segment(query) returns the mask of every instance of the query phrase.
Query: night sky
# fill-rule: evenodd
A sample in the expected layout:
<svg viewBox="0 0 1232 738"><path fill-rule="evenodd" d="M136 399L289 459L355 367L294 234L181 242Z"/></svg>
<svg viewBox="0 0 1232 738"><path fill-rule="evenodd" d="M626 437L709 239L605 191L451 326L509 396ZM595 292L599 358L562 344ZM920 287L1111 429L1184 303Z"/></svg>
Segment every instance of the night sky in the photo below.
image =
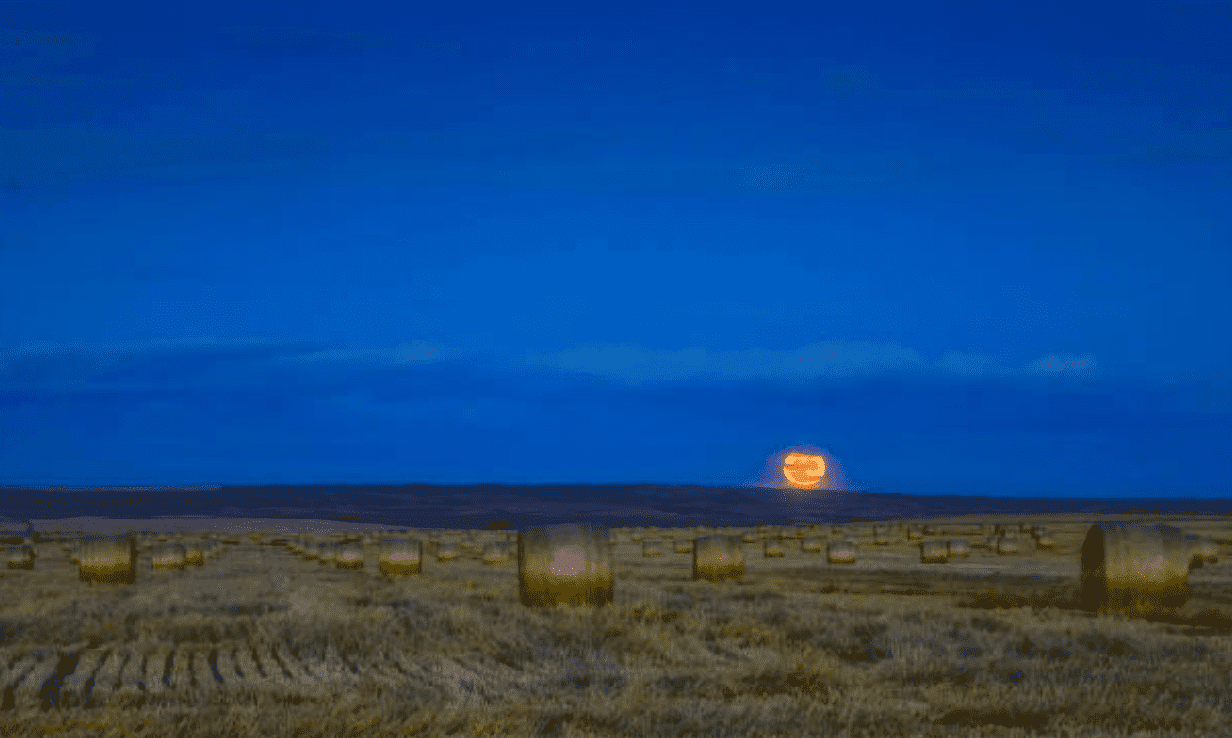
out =
<svg viewBox="0 0 1232 738"><path fill-rule="evenodd" d="M852 488L910 494L1227 497L1232 441L1232 5L1226 2L1054 3L681 3L47 2L0 2L0 484L89 486L290 483L641 483L737 485L759 478L768 459L790 447L823 449Z"/></svg>

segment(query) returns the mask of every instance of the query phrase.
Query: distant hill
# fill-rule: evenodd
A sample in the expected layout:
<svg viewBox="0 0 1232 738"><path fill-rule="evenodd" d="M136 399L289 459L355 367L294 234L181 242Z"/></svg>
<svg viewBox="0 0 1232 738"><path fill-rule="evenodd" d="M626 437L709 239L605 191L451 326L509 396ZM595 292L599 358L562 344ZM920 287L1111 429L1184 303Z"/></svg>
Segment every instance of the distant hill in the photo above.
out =
<svg viewBox="0 0 1232 738"><path fill-rule="evenodd" d="M303 485L219 486L172 489L132 487L90 488L0 487L0 530L25 530L27 519L50 519L85 516L128 518L195 515L271 518L316 518L404 527L456 527L504 529L525 525L586 519L613 526L630 525L678 526L700 524L734 525L754 522L848 521L907 517L1063 513L1129 514L1137 513L1232 514L1232 501L1225 499L1083 499L922 496L850 491L833 491L794 496L775 489L642 484L628 485Z"/></svg>

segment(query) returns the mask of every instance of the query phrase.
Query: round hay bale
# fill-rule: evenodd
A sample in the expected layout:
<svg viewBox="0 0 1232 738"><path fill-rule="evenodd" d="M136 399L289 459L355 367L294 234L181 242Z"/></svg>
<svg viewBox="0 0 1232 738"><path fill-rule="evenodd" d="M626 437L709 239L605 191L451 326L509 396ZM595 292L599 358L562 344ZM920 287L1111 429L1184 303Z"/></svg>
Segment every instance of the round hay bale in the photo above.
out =
<svg viewBox="0 0 1232 738"><path fill-rule="evenodd" d="M890 532L886 527L880 526L875 526L873 530L874 545L889 545L890 541Z"/></svg>
<svg viewBox="0 0 1232 738"><path fill-rule="evenodd" d="M517 548L519 592L523 606L604 606L612 601L614 580L607 529L597 525L582 523L526 527L519 532Z"/></svg>
<svg viewBox="0 0 1232 738"><path fill-rule="evenodd" d="M635 543L642 542L645 537L645 532L643 528L637 527L630 533L630 541Z"/></svg>
<svg viewBox="0 0 1232 738"><path fill-rule="evenodd" d="M349 541L338 545L337 552L335 558L335 564L338 569L361 569L364 565L364 550L362 542L354 541Z"/></svg>
<svg viewBox="0 0 1232 738"><path fill-rule="evenodd" d="M79 562L79 578L83 581L94 583L119 584L131 584L135 582L135 572L137 555L135 541L128 537L107 537L83 541Z"/></svg>
<svg viewBox="0 0 1232 738"><path fill-rule="evenodd" d="M1035 537L1036 548L1042 550L1054 549L1055 545L1055 541L1050 534L1046 531L1041 532L1038 528Z"/></svg>
<svg viewBox="0 0 1232 738"><path fill-rule="evenodd" d="M922 563L946 563L948 559L948 548L945 541L935 540L923 541L919 543L920 553L920 559Z"/></svg>
<svg viewBox="0 0 1232 738"><path fill-rule="evenodd" d="M937 535L943 535L945 530L936 524L926 524L921 527L922 534L926 536Z"/></svg>
<svg viewBox="0 0 1232 738"><path fill-rule="evenodd" d="M26 546L29 550L29 555L32 559L36 559L38 556L38 552L36 543L33 537L25 537L23 540L21 545Z"/></svg>
<svg viewBox="0 0 1232 738"><path fill-rule="evenodd" d="M922 526L908 526L907 535L908 541L919 541L923 540L924 535Z"/></svg>
<svg viewBox="0 0 1232 738"><path fill-rule="evenodd" d="M996 552L1000 555L1016 555L1019 551L1018 538L1007 535L997 539L996 544Z"/></svg>
<svg viewBox="0 0 1232 738"><path fill-rule="evenodd" d="M24 569L28 570L34 568L34 557L32 553L31 548L25 545L12 545L8 547L6 555L6 565L8 569Z"/></svg>
<svg viewBox="0 0 1232 738"><path fill-rule="evenodd" d="M484 546L481 556L482 560L485 565L500 565L508 562L512 559L511 544L504 542L496 542Z"/></svg>
<svg viewBox="0 0 1232 738"><path fill-rule="evenodd" d="M688 554L692 552L694 544L693 540L689 538L682 538L674 540L673 547L675 553L682 554Z"/></svg>
<svg viewBox="0 0 1232 738"><path fill-rule="evenodd" d="M697 539L693 547L692 570L692 580L704 579L713 582L739 577L743 575L745 562L740 538L733 536L710 536Z"/></svg>
<svg viewBox="0 0 1232 738"><path fill-rule="evenodd" d="M751 530L747 530L741 533L741 542L744 544L752 544L757 542L759 538L756 532Z"/></svg>
<svg viewBox="0 0 1232 738"><path fill-rule="evenodd" d="M399 576L418 575L422 572L423 545L421 540L404 537L395 537L391 536L382 538L379 545L379 569L381 574L389 576Z"/></svg>
<svg viewBox="0 0 1232 738"><path fill-rule="evenodd" d="M337 553L337 544L332 541L320 541L316 547L316 559L318 564L323 565L334 563Z"/></svg>
<svg viewBox="0 0 1232 738"><path fill-rule="evenodd" d="M650 541L648 540L643 542L642 549L643 557L649 558L654 557L660 557L664 555L663 544L659 541Z"/></svg>
<svg viewBox="0 0 1232 738"><path fill-rule="evenodd" d="M764 544L764 558L781 558L785 556L786 548L784 542L780 539L767 539Z"/></svg>
<svg viewBox="0 0 1232 738"><path fill-rule="evenodd" d="M159 543L152 549L151 568L157 570L183 569L185 565L185 547L177 543Z"/></svg>
<svg viewBox="0 0 1232 738"><path fill-rule="evenodd" d="M1192 544L1179 529L1165 525L1149 525L1126 523L1096 523L1089 528L1081 548L1081 599L1087 610L1130 607L1150 609L1168 609L1181 606L1189 597L1188 575L1193 552Z"/></svg>
<svg viewBox="0 0 1232 738"><path fill-rule="evenodd" d="M203 546L202 542L198 540L188 540L183 543L185 565L202 566L205 561Z"/></svg>
<svg viewBox="0 0 1232 738"><path fill-rule="evenodd" d="M947 556L950 558L966 558L970 556L970 546L968 541L963 539L953 539L947 542Z"/></svg>
<svg viewBox="0 0 1232 738"><path fill-rule="evenodd" d="M1216 563L1218 560L1218 548L1217 544L1213 539L1202 537L1193 538L1193 551L1192 562L1197 568L1206 563Z"/></svg>
<svg viewBox="0 0 1232 738"><path fill-rule="evenodd" d="M830 564L854 564L856 559L856 545L854 541L848 540L830 542L827 546L827 559Z"/></svg>
<svg viewBox="0 0 1232 738"><path fill-rule="evenodd" d="M479 551L481 547L477 541L467 538L469 539L464 539L459 542L459 548L462 552L471 553Z"/></svg>
<svg viewBox="0 0 1232 738"><path fill-rule="evenodd" d="M801 551L804 553L809 553L820 554L822 547L822 541L820 537L814 536L808 536L801 539Z"/></svg>
<svg viewBox="0 0 1232 738"><path fill-rule="evenodd" d="M1030 523L1020 522L1018 526L1019 533L1025 535L1033 535L1034 531L1034 525Z"/></svg>
<svg viewBox="0 0 1232 738"><path fill-rule="evenodd" d="M453 541L441 541L436 548L435 554L438 562L448 562L457 560L460 555L459 547L457 543Z"/></svg>

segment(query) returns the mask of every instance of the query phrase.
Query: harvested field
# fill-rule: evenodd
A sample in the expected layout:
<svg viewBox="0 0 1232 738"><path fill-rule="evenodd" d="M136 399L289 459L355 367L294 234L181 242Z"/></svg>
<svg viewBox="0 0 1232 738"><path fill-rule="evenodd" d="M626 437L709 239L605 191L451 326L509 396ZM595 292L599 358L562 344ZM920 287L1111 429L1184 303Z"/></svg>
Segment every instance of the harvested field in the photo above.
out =
<svg viewBox="0 0 1232 738"><path fill-rule="evenodd" d="M1054 549L1023 547L1013 557L980 548L941 567L920 563L920 543L901 536L885 546L862 546L854 564L835 565L791 545L779 557L745 556L743 575L724 582L693 581L690 556L643 557L640 545L612 546L613 600L599 608L523 607L515 567L486 565L478 555L444 563L418 555L418 577L381 576L376 542L363 546L371 565L351 572L306 561L285 547L253 543L245 536L204 566L162 571L152 567L153 550L137 554L135 583L100 586L84 582L57 543L40 542L34 569L0 569L0 735L280 735L875 736L1189 736L1226 734L1232 715L1232 575L1229 521L1167 520L1167 524L1214 543L1216 560L1188 572L1189 599L1177 608L1141 617L1083 609L1080 554L1090 521L1046 520Z"/></svg>

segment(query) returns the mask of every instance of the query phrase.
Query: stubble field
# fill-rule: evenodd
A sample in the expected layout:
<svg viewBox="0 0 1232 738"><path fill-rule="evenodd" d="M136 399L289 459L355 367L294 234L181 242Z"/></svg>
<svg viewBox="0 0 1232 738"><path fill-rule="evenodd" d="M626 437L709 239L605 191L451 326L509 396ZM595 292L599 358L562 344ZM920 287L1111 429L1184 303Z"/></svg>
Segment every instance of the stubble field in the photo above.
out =
<svg viewBox="0 0 1232 738"><path fill-rule="evenodd" d="M488 566L473 551L445 564L426 555L421 575L393 580L378 575L375 547L366 545L364 569L347 571L305 560L281 546L241 539L202 567L152 572L149 551L139 555L136 585L86 585L56 542L40 542L34 570L0 570L0 735L355 736L413 735L710 736L1207 736L1232 735L1232 542L1228 520L1164 520L1218 540L1220 561L1189 572L1192 599L1176 612L1145 617L1087 613L1078 604L1079 549L1090 520L1061 516L1047 520L1056 549L1039 550L1023 535L1019 556L999 556L980 547L946 564L920 564L918 547L899 534L885 547L864 533L854 565L834 565L788 538L784 558L763 558L761 543L745 545L746 572L738 582L691 582L689 556L666 547L662 558L643 558L640 543L614 545L615 602L596 609L526 609L518 599L516 561ZM483 533L479 539L504 540L504 533Z"/></svg>

